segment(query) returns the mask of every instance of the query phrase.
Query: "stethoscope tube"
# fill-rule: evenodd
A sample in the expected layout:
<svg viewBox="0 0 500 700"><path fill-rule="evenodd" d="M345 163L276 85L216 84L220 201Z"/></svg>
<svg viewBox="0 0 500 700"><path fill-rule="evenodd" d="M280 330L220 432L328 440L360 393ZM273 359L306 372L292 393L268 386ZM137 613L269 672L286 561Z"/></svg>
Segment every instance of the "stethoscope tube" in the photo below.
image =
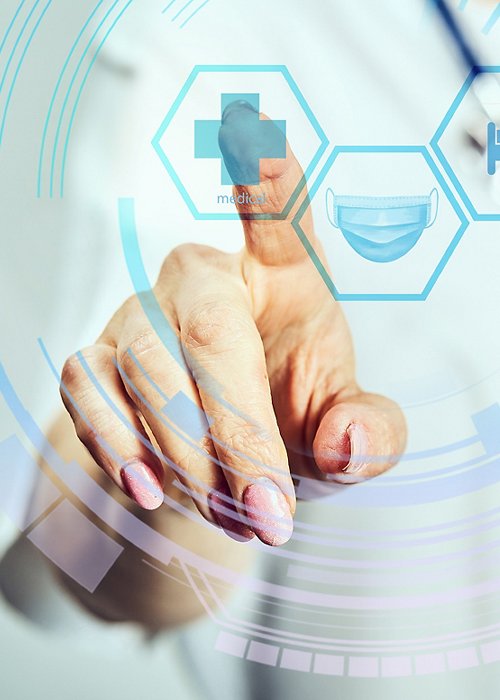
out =
<svg viewBox="0 0 500 700"><path fill-rule="evenodd" d="M447 4L446 0L432 0L442 20L453 40L460 52L463 61L468 70L476 74L481 73L481 60L469 43Z"/></svg>

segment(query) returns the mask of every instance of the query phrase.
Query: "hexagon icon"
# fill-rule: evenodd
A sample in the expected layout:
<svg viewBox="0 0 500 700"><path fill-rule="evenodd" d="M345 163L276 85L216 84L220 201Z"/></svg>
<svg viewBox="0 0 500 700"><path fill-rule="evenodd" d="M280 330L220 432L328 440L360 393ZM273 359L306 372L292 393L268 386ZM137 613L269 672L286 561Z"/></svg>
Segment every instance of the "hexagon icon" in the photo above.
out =
<svg viewBox="0 0 500 700"><path fill-rule="evenodd" d="M352 301L422 301L427 298L468 226L468 220L426 148L418 146L337 146L332 152L293 221L294 228L326 285L337 300ZM309 204L313 210L316 234L323 249L324 256L310 242L301 226L301 221Z"/></svg>
<svg viewBox="0 0 500 700"><path fill-rule="evenodd" d="M470 215L476 221L500 221L500 75L500 66L478 66L473 68L457 95L431 141L431 146L453 184ZM469 149L463 147L469 141Z"/></svg>
<svg viewBox="0 0 500 700"><path fill-rule="evenodd" d="M239 218L232 200L232 183L228 180L218 147L218 129L224 108L232 100L244 99L258 111L263 112L279 126L288 140L304 170L305 180L309 178L329 145L327 138L286 66L260 65L231 65L209 66L199 65L194 68L151 142L168 173L195 218L199 220L235 220ZM275 219L286 218L303 189L305 181L301 179L283 211L250 215L249 218ZM281 144L277 144L274 152L260 157L280 157Z"/></svg>

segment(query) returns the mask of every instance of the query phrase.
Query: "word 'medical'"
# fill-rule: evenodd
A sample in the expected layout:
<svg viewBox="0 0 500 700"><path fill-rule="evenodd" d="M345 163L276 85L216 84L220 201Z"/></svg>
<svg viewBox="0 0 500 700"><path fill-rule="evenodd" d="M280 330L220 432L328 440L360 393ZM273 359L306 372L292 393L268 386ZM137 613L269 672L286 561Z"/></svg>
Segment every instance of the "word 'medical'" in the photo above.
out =
<svg viewBox="0 0 500 700"><path fill-rule="evenodd" d="M247 192L236 195L217 195L217 204L238 204L242 205L245 204L258 205L262 205L266 204L266 192L258 195L251 195Z"/></svg>

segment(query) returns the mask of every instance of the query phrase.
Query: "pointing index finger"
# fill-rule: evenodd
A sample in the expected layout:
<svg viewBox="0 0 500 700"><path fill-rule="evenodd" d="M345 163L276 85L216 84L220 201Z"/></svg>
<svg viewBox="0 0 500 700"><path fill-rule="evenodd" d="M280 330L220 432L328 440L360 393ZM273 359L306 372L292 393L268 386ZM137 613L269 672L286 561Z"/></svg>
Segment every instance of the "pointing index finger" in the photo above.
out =
<svg viewBox="0 0 500 700"><path fill-rule="evenodd" d="M301 201L307 193L304 174L284 135L282 123L271 120L263 114L258 114L247 101L239 100L227 106L224 112L219 133L219 142L226 167L234 183L234 196L236 205L243 222L247 251L262 264L268 266L278 266L298 263L308 254L290 224L295 212L294 206L286 211L294 192ZM314 242L312 216L308 208L301 223L310 243ZM268 157L260 157L262 153Z"/></svg>

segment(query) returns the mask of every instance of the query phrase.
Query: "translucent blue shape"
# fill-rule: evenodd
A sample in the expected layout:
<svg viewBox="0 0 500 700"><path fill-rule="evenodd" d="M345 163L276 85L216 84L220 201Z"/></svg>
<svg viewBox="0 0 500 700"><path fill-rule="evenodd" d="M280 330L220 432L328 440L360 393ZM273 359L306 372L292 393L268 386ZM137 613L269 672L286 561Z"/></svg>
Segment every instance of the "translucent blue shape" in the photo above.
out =
<svg viewBox="0 0 500 700"><path fill-rule="evenodd" d="M198 7L187 17L180 26L180 29L184 28L188 23L191 20L208 4L210 0L206 0Z"/></svg>
<svg viewBox="0 0 500 700"><path fill-rule="evenodd" d="M457 191L463 203L474 221L500 221L500 212L480 212L477 207L476 203L472 200L466 189L467 185L462 183L444 152L442 147L441 142L447 130L469 92L474 82L479 75L500 74L500 66L479 66L475 65L471 71L449 109L435 134L431 140L431 146L441 164Z"/></svg>
<svg viewBox="0 0 500 700"><path fill-rule="evenodd" d="M195 219L200 220L240 220L241 217L253 220L263 220L286 219L303 190L304 184L312 174L325 152L329 144L329 140L290 73L285 65L240 65L196 65L189 76L169 111L152 139L152 145ZM278 211L262 213L251 212L243 215L236 211L228 212L220 211L220 207L216 212L199 211L186 186L182 181L161 145L161 141L178 113L180 107L199 76L207 73L213 74L220 73L274 73L282 76L320 142L312 158L307 164L302 178L297 182L294 190L283 208ZM190 20L189 16L180 27L182 28ZM207 5L207 1L199 9Z"/></svg>
<svg viewBox="0 0 500 700"><path fill-rule="evenodd" d="M375 145L367 146L352 145L348 146L335 146L309 191L309 197L304 198L292 221L292 225L304 247L333 297L338 301L425 301L429 295L468 227L469 223L450 187L425 146L405 145ZM314 198L330 172L338 157L344 153L411 153L420 154L458 217L459 225L457 232L450 231L450 239L449 244L443 256L430 261L435 266L423 289L416 291L411 291L396 293L347 293L339 290L314 249L301 226L301 221Z"/></svg>
<svg viewBox="0 0 500 700"><path fill-rule="evenodd" d="M482 30L482 34L488 34L493 28L496 24L500 17L500 4L498 4L491 14Z"/></svg>
<svg viewBox="0 0 500 700"><path fill-rule="evenodd" d="M496 174L496 163L500 161L500 130L497 130L495 123L489 122L487 130L487 142L488 174L492 176Z"/></svg>
<svg viewBox="0 0 500 700"><path fill-rule="evenodd" d="M404 256L416 245L424 230L432 225L437 217L438 195L436 188L429 196L380 197L360 196L336 196L329 188L326 197L328 219L333 226L340 229L349 245L362 257L373 262L392 262ZM431 213L433 196L436 202L435 213Z"/></svg>
<svg viewBox="0 0 500 700"><path fill-rule="evenodd" d="M500 404L497 403L473 415L472 419L487 454L492 455L500 454Z"/></svg>
<svg viewBox="0 0 500 700"><path fill-rule="evenodd" d="M252 93L223 93L221 97L221 120L195 120L195 158L221 160L221 185L258 185L260 181L260 159L269 158L286 158L286 121L261 120L259 115L260 107L260 95Z"/></svg>
<svg viewBox="0 0 500 700"><path fill-rule="evenodd" d="M28 534L28 539L48 558L59 568L92 594L123 551L123 547L116 542L85 517L77 508L67 501L63 501L39 524ZM58 532L62 536L55 536Z"/></svg>
<svg viewBox="0 0 500 700"><path fill-rule="evenodd" d="M23 530L30 525L61 496L60 492L46 476L40 472L36 462L16 436L12 436L0 444L0 508L16 527ZM40 487L43 481L43 487L38 489L37 498L33 499L34 486L37 482Z"/></svg>
<svg viewBox="0 0 500 700"><path fill-rule="evenodd" d="M200 441L207 432L211 423L207 418L205 414L187 395L182 392L178 392L172 398L163 408L163 412L167 418L177 425L181 430L197 442Z"/></svg>

